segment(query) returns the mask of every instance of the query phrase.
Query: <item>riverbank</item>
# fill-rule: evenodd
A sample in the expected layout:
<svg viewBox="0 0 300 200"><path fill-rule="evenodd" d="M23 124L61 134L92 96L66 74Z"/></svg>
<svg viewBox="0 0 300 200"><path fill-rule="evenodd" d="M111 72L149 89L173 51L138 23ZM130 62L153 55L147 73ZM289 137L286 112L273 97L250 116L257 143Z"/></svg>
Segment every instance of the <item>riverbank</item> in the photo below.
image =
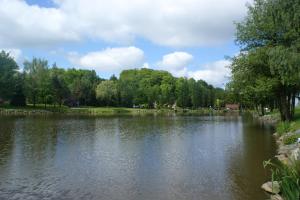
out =
<svg viewBox="0 0 300 200"><path fill-rule="evenodd" d="M194 109L187 109L177 108L176 110L170 109L145 109L135 108L113 107L81 107L71 108L63 106L61 107L49 105L46 106L42 105L37 105L36 107L30 106L22 107L0 106L0 115L42 115L51 115L55 114L64 115L85 115L90 116L123 115L145 115L152 114L171 115L175 114L182 115L209 115L213 114L217 115L219 114L223 114L226 112L223 110L216 110L208 108Z"/></svg>
<svg viewBox="0 0 300 200"><path fill-rule="evenodd" d="M271 200L294 200L300 198L300 145L298 139L300 136L300 110L299 107L296 111L294 120L290 122L284 122L280 121L279 113L273 113L259 118L261 121L275 125L276 129L274 136L276 138L276 142L278 146L277 154L275 157L275 161L271 161L272 159L264 163L264 167L270 167L272 171L272 181L262 184L262 189L269 193Z"/></svg>

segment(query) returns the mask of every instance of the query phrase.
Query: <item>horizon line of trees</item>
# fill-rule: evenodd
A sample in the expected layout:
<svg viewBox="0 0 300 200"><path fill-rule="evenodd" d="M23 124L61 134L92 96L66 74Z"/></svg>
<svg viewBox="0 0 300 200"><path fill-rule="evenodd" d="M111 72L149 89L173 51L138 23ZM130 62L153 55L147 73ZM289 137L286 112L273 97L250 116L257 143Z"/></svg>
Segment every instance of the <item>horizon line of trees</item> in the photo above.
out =
<svg viewBox="0 0 300 200"><path fill-rule="evenodd" d="M224 105L226 97L225 89L216 88L202 80L197 81L191 78L176 78L166 71L147 69L134 69L122 71L118 79L114 74L107 80L99 77L94 70L72 69L67 69L59 68L55 63L50 67L47 60L34 58L30 61L25 61L23 70L19 72L19 67L13 58L7 52L3 51L0 54L0 100L9 101L11 105L20 106L42 104L46 107L49 104L60 106L65 105L72 107L79 106L105 106L128 107L140 107L144 108L165 107L171 108L175 104L180 107L185 108L190 108L213 107L219 108Z"/></svg>

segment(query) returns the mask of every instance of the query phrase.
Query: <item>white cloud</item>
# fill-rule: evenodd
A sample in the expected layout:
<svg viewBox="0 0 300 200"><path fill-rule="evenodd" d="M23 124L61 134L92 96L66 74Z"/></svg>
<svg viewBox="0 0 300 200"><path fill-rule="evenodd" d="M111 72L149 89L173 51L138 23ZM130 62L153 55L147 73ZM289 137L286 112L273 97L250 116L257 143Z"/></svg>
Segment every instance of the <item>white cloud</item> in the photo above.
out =
<svg viewBox="0 0 300 200"><path fill-rule="evenodd" d="M70 62L81 67L97 70L95 71L99 72L114 72L119 71L125 69L134 68L138 68L143 66L144 60L144 52L140 49L136 47L130 46L132 47L109 48L101 51L90 52L85 55L79 55L78 53L74 52L69 53L69 58Z"/></svg>
<svg viewBox="0 0 300 200"><path fill-rule="evenodd" d="M19 49L13 49L15 48L10 49L2 48L4 49L0 49L1 52L2 50L9 54L13 59L14 57L14 61L15 59L16 61L20 59L22 55L22 51Z"/></svg>
<svg viewBox="0 0 300 200"><path fill-rule="evenodd" d="M225 83L227 83L230 75L230 69L226 66L230 66L230 61L226 60L220 60L202 65L200 70L191 70L187 67L193 61L193 55L185 52L175 52L163 56L162 60L157 63L158 68L171 72L174 76L179 77L184 77L193 78L197 80L203 80L212 85L219 87L224 87Z"/></svg>
<svg viewBox="0 0 300 200"><path fill-rule="evenodd" d="M186 76L187 74L188 68L187 68L193 59L193 56L190 54L186 52L174 52L163 56L162 60L157 63L158 68L164 70L168 71L174 75L174 76L179 77Z"/></svg>
<svg viewBox="0 0 300 200"><path fill-rule="evenodd" d="M8 53L9 53L9 54L16 62L19 66L22 66L23 65L24 57L22 51L20 49L10 48L3 48L1 49L0 47L0 51L2 51L2 50Z"/></svg>
<svg viewBox="0 0 300 200"><path fill-rule="evenodd" d="M143 64L142 67L142 68L146 68L149 69L150 67L149 62L148 64L147 62Z"/></svg>
<svg viewBox="0 0 300 200"><path fill-rule="evenodd" d="M173 71L181 70L182 68L187 67L188 64L192 61L193 57L191 54L184 52L175 52L163 56L162 61L158 62L158 66L163 69Z"/></svg>
<svg viewBox="0 0 300 200"><path fill-rule="evenodd" d="M53 0L56 4L56 8L48 8L29 5L23 0L0 0L0 45L7 47L17 47L48 46L63 42L68 42L81 40L89 38L112 42L129 44L133 42L136 37L141 37L157 44L169 46L194 46L213 45L222 43L232 39L234 31L233 21L241 20L245 15L246 11L245 3L249 0L112 0L108 1L104 0Z"/></svg>
<svg viewBox="0 0 300 200"><path fill-rule="evenodd" d="M226 60L220 60L218 61L206 64L202 70L192 71L188 71L187 74L188 77L193 78L197 80L201 80L200 79L205 81L208 83L218 87L224 87L226 82L228 82L228 78L230 77L230 70L227 66L231 65L230 64L230 61Z"/></svg>
<svg viewBox="0 0 300 200"><path fill-rule="evenodd" d="M79 35L70 27L74 25L69 24L69 17L61 9L51 8L42 8L38 6L32 6L28 5L25 1L21 0L0 0L0 45L5 47L44 46L51 45L55 43L66 41L73 41L79 39Z"/></svg>

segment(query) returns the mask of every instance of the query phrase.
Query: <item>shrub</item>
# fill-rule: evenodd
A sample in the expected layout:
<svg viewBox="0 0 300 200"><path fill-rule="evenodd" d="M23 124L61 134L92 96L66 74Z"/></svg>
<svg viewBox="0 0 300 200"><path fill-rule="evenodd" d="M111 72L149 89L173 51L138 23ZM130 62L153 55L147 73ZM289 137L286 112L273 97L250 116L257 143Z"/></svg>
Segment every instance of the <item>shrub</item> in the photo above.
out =
<svg viewBox="0 0 300 200"><path fill-rule="evenodd" d="M293 135L292 135L284 137L283 141L285 145L287 145L291 144L296 143L298 138L300 138L300 134L295 134Z"/></svg>
<svg viewBox="0 0 300 200"><path fill-rule="evenodd" d="M291 127L289 122L280 122L276 127L276 131L279 136L281 136L286 133L290 131L290 127Z"/></svg>
<svg viewBox="0 0 300 200"><path fill-rule="evenodd" d="M293 160L291 165L286 165L280 162L278 163L271 162L270 160L264 162L264 167L268 167L267 166L271 168L272 176L272 181L278 181L280 188L281 193L285 200L295 200L300 198L300 160L294 161Z"/></svg>

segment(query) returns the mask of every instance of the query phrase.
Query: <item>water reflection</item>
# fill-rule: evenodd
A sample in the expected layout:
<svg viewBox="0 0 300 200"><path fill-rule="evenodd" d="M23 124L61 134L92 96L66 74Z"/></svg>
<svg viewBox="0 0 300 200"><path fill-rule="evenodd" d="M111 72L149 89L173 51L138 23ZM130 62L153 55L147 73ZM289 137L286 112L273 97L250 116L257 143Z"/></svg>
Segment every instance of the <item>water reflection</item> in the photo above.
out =
<svg viewBox="0 0 300 200"><path fill-rule="evenodd" d="M205 199L213 200L222 199L264 199L264 195L259 188L260 184L267 179L267 175L262 167L262 161L268 159L274 154L275 146L271 133L272 130L240 116L206 117L153 116L137 117L124 116L99 118L87 117L72 117L68 118L56 117L0 117L0 199L150 199Z"/></svg>

